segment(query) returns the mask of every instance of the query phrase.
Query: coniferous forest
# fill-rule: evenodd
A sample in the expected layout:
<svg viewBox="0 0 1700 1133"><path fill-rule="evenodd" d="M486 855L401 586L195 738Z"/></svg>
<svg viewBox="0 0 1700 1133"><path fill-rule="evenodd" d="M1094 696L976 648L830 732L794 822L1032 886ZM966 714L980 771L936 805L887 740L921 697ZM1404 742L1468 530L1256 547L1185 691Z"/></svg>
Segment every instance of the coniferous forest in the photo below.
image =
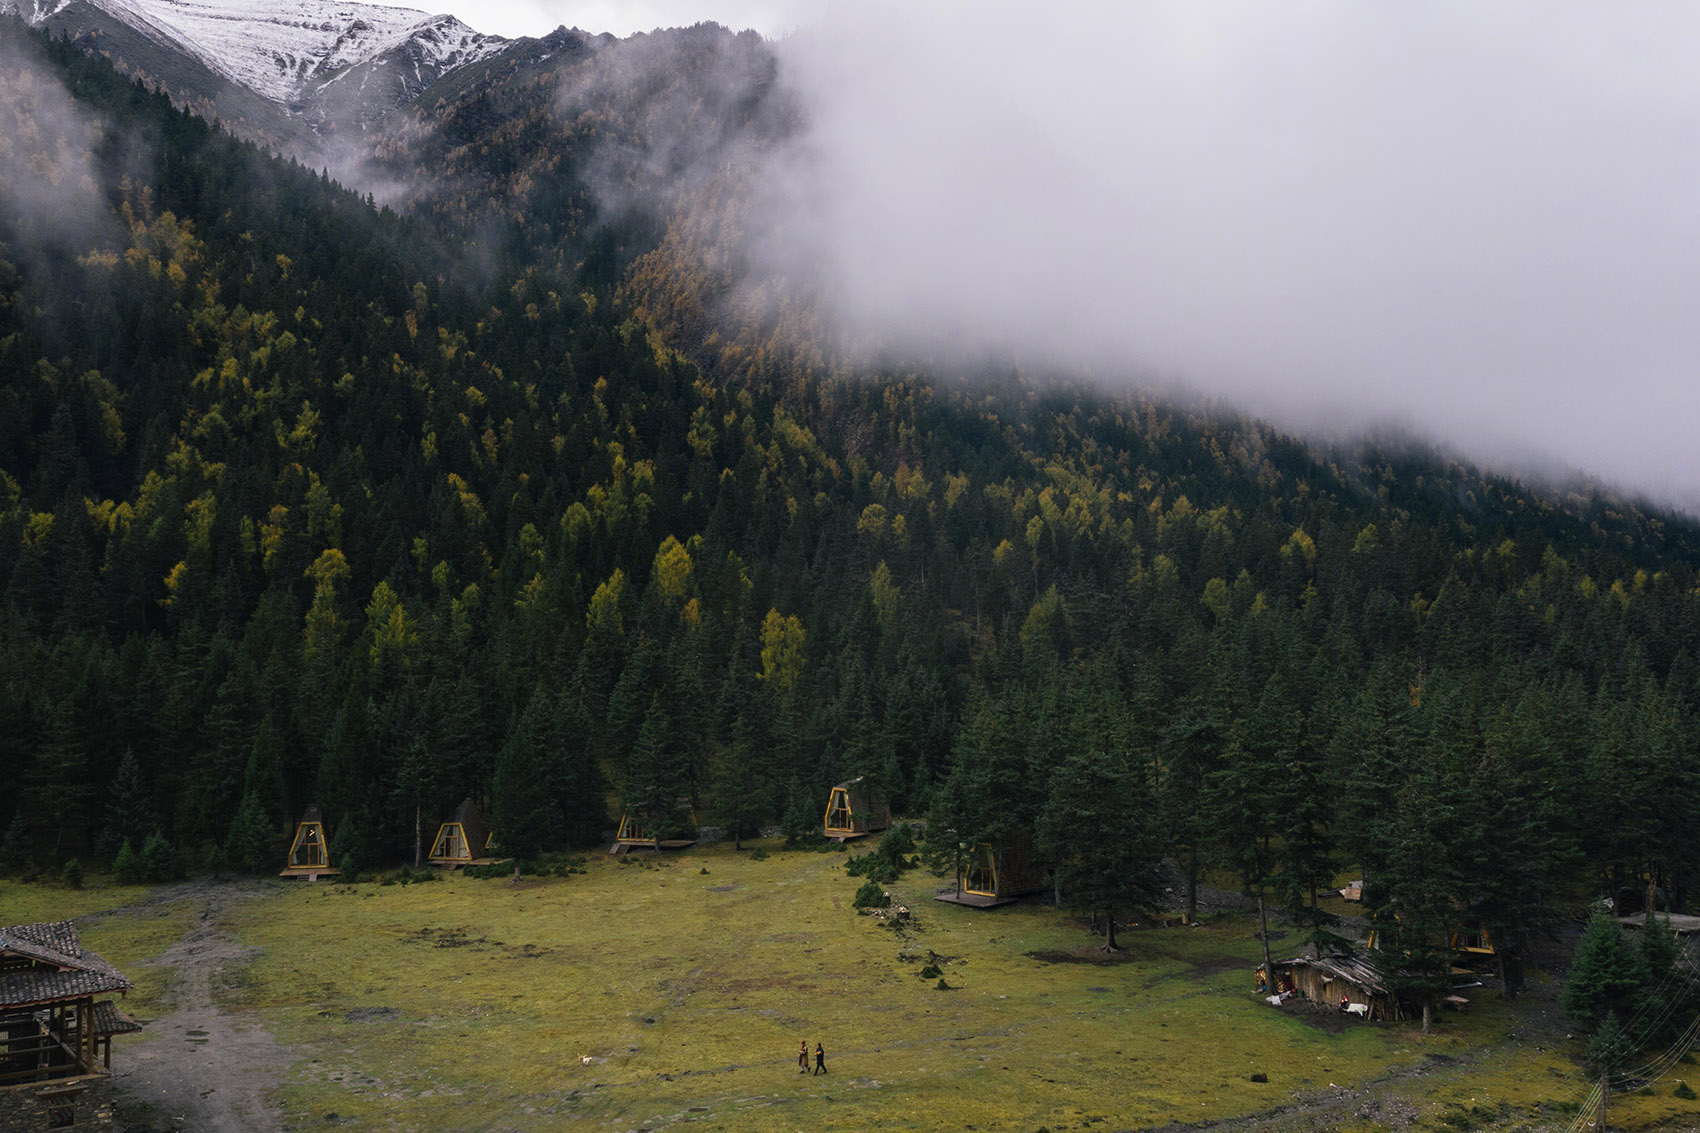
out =
<svg viewBox="0 0 1700 1133"><path fill-rule="evenodd" d="M664 823L682 806L729 833L818 831L828 786L860 774L954 845L1030 831L1062 903L1088 911L1146 906L1164 861L1192 888L1206 870L1227 870L1276 909L1326 935L1316 891L1363 876L1368 911L1413 961L1459 919L1491 931L1505 964L1590 899L1682 910L1700 879L1693 783L1700 767L1700 526L1599 491L1519 484L1406 440L1317 447L1221 408L1024 374L849 365L800 346L809 319L779 304L739 328L715 324L716 275L692 259L725 219L726 184L702 183L685 200L597 215L586 138L639 128L637 112L501 118L506 78L457 92L408 145L457 177L449 190L392 209L190 115L72 46L8 25L0 81L0 587L0 865L20 874L152 848L180 869L276 870L301 811L321 806L345 870L412 860L418 837L466 796L484 800L506 851L522 857L604 840L623 812ZM676 36L691 58L745 58L760 44L701 27ZM784 107L732 99L750 130L782 129Z"/></svg>

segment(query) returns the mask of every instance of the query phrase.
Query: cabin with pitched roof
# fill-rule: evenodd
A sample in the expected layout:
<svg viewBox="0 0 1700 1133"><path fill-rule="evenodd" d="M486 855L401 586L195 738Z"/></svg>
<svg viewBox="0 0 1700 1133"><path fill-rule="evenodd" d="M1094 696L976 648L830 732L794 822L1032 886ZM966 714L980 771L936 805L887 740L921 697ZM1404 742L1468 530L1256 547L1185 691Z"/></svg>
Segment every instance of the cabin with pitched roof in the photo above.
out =
<svg viewBox="0 0 1700 1133"><path fill-rule="evenodd" d="M1030 838L1025 832L1017 831L996 841L981 842L971 848L963 847L967 852L959 863L955 887L936 894L937 900L974 907L993 907L1014 902L1024 896L1043 891L1046 879L1045 866L1034 857Z"/></svg>
<svg viewBox="0 0 1700 1133"><path fill-rule="evenodd" d="M891 824L890 808L885 799L875 794L866 782L865 777L859 777L832 787L824 817L824 834L827 839L843 842L889 828Z"/></svg>
<svg viewBox="0 0 1700 1133"><path fill-rule="evenodd" d="M321 876L336 876L341 871L331 866L328 855L328 836L319 807L315 804L308 806L299 824L289 852L286 866L279 876L301 878L311 882Z"/></svg>
<svg viewBox="0 0 1700 1133"><path fill-rule="evenodd" d="M112 1036L141 1030L109 1000L96 998L116 992L122 996L134 985L99 955L82 948L73 921L0 927L0 1129L95 1128L111 1125L113 1098L110 1070Z"/></svg>
<svg viewBox="0 0 1700 1133"><path fill-rule="evenodd" d="M467 797L440 827L427 859L430 864L453 869L461 866L493 864L494 859L488 856L492 836L482 812L473 799Z"/></svg>

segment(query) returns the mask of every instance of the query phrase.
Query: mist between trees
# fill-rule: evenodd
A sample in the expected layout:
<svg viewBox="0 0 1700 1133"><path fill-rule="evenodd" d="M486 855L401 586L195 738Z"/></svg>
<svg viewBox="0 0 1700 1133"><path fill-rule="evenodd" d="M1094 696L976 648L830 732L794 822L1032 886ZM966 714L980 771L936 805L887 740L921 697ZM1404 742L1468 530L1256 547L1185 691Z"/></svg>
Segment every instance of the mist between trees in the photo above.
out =
<svg viewBox="0 0 1700 1133"><path fill-rule="evenodd" d="M593 844L625 813L660 818L690 800L702 822L745 834L772 822L799 837L818 830L829 785L862 774L946 846L1032 831L1067 903L1092 908L1149 904L1152 865L1220 866L1321 932L1314 891L1362 871L1384 924L1406 926L1415 954L1442 920L1485 925L1508 956L1595 895L1656 892L1660 906L1683 907L1696 873L1691 782L1700 756L1696 528L1609 498L1537 492L1415 447L1310 448L1258 422L1011 372L972 375L835 368L775 349L694 362L636 313L623 276L661 236L652 222L610 218L562 243L513 228L469 258L458 224L395 213L210 128L64 45L18 37L100 126L40 160L90 168L114 236L43 240L16 211L0 218L0 761L13 790L0 799L4 866L22 873L153 844L150 862L276 871L297 817L317 802L344 870L411 859L418 829L469 796L483 800L506 853Z"/></svg>

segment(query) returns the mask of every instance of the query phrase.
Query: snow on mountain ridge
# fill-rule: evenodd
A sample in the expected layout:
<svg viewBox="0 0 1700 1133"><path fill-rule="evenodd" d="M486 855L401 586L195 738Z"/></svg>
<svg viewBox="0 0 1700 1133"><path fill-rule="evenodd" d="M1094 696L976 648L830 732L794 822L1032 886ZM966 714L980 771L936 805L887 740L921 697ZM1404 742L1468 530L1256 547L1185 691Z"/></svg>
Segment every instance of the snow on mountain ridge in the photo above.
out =
<svg viewBox="0 0 1700 1133"><path fill-rule="evenodd" d="M378 60L388 52L405 51L416 71L425 63L436 76L503 50L510 41L474 31L450 15L348 0L89 0L146 38L184 50L210 69L276 103L295 107L308 93L349 70ZM0 9L15 9L32 23L41 23L69 0L0 0ZM430 80L419 72L413 85L422 86Z"/></svg>

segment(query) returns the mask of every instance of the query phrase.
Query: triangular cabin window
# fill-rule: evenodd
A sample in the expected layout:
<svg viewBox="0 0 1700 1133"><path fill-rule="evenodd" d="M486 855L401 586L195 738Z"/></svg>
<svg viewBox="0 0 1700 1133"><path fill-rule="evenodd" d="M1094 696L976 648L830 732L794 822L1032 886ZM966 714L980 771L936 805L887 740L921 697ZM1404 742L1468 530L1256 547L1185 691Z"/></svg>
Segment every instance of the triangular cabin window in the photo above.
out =
<svg viewBox="0 0 1700 1133"><path fill-rule="evenodd" d="M828 809L825 818L825 826L828 832L849 831L853 829L853 819L848 792L843 788L834 788L831 793Z"/></svg>
<svg viewBox="0 0 1700 1133"><path fill-rule="evenodd" d="M439 832L436 842L429 856L436 859L466 860L471 858L463 826L459 823L445 823Z"/></svg>
<svg viewBox="0 0 1700 1133"><path fill-rule="evenodd" d="M997 896L997 873L995 855L993 849L989 844L981 843L975 847L972 858L968 866L963 885L964 891L987 896Z"/></svg>
<svg viewBox="0 0 1700 1133"><path fill-rule="evenodd" d="M301 868L324 867L328 865L328 859L324 843L322 826L318 823L301 823L290 852L289 861L290 868Z"/></svg>

